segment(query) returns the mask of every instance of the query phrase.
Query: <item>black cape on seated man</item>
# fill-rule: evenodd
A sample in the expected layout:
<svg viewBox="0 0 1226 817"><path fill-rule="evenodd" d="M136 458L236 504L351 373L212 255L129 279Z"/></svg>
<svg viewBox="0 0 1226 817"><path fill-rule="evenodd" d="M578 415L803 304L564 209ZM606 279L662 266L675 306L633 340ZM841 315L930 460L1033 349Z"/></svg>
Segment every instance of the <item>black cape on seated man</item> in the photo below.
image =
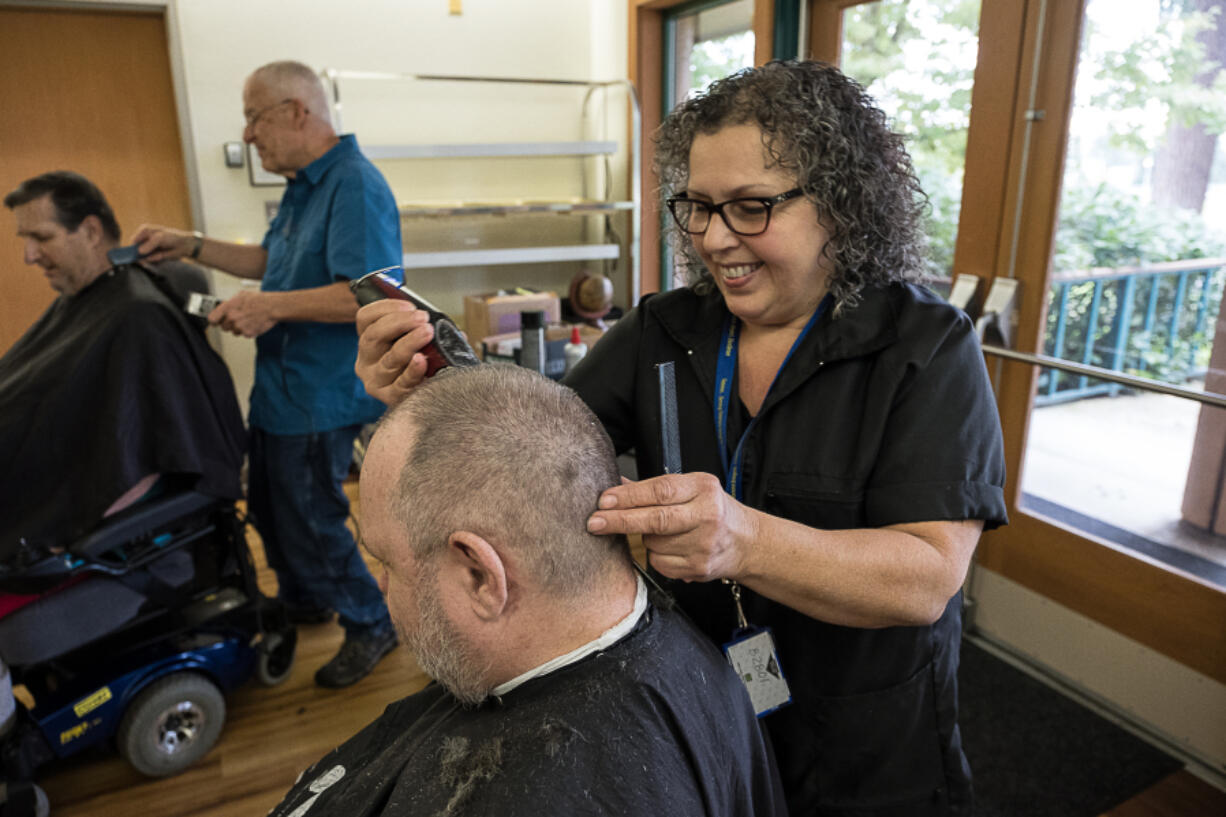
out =
<svg viewBox="0 0 1226 817"><path fill-rule="evenodd" d="M632 561L625 537L590 535L584 526L602 490L620 481L611 442L594 416L572 391L524 368L490 364L442 370L387 413L370 442L361 472L362 530L367 553L381 565L380 585L401 639L436 683L387 707L380 717L307 770L269 817L375 817L611 815L690 817L776 817L786 810L778 774L745 687L731 665L662 593L650 593Z"/></svg>
<svg viewBox="0 0 1226 817"><path fill-rule="evenodd" d="M616 815L688 817L705 814L746 816L782 814L783 794L771 791L772 770L759 728L746 702L729 696L737 682L730 666L667 601L653 593L642 617L629 635L610 648L469 708L436 683L390 706L376 721L308 769L270 817L477 815L499 817L562 815ZM707 674L710 686L695 688L692 678ZM298 811L309 800L318 800L307 810Z"/></svg>
<svg viewBox="0 0 1226 817"><path fill-rule="evenodd" d="M19 235L27 242L26 261L39 264L61 295L0 360L0 538L0 560L11 556L22 540L32 546L64 546L91 529L119 499L152 475L170 476L200 492L223 498L239 498L244 429L231 378L222 360L209 345L201 327L174 301L175 291L157 274L138 265L110 266L104 255L118 236L95 242L87 232L96 231L97 217L85 218L73 231L59 224L52 191L25 203L20 200L24 185L4 200L18 217ZM65 174L68 182L86 181L75 174Z"/></svg>

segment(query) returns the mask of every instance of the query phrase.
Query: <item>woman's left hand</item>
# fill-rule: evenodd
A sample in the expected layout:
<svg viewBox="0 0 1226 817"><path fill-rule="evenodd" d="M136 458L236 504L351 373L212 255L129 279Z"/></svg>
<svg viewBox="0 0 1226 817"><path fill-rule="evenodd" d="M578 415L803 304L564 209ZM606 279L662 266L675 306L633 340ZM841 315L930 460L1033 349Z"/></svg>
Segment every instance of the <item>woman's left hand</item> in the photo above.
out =
<svg viewBox="0 0 1226 817"><path fill-rule="evenodd" d="M588 519L588 531L594 534L642 534L651 566L666 577L690 581L706 581L719 578L737 578L744 571L744 559L755 536L755 513L729 496L715 476L705 473L662 475L639 482L627 481L604 492L599 499L598 510Z"/></svg>

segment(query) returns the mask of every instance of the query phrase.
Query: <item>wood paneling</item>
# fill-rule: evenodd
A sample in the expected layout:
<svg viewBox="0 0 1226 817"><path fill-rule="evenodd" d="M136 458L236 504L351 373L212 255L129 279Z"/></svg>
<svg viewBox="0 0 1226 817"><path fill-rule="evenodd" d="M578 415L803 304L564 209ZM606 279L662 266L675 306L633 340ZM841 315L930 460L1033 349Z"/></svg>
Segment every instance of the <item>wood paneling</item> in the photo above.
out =
<svg viewBox="0 0 1226 817"><path fill-rule="evenodd" d="M71 169L88 177L104 192L115 212L126 239L145 221L189 227L191 218L162 13L104 12L0 7L0 98L3 102L0 130L0 194L6 194L23 180L48 170ZM24 265L12 215L2 209L0 228L0 262L8 272L0 278L0 353L9 348L55 296L38 269Z"/></svg>
<svg viewBox="0 0 1226 817"><path fill-rule="evenodd" d="M676 2L669 0L629 0L628 75L638 93L641 105L643 142L640 167L643 196L640 257L640 282L642 295L659 291L661 282L660 257L661 230L658 197L658 179L652 170L654 155L653 135L662 121L663 89L664 11Z"/></svg>
<svg viewBox="0 0 1226 817"><path fill-rule="evenodd" d="M806 58L823 61L835 65L839 64L841 56L843 5L822 0L811 0L809 14L809 27Z"/></svg>
<svg viewBox="0 0 1226 817"><path fill-rule="evenodd" d="M1019 92L1016 69L1021 62L1025 5L1011 0L983 0L980 19L978 58L973 84L962 197L952 274L969 273L988 280L997 268L1014 131L1012 124Z"/></svg>
<svg viewBox="0 0 1226 817"><path fill-rule="evenodd" d="M1102 817L1193 817L1199 815L1226 815L1226 793L1214 787L1186 771L1180 771L1163 779L1149 789L1126 802L1106 812Z"/></svg>
<svg viewBox="0 0 1226 817"><path fill-rule="evenodd" d="M773 0L754 0L752 26L754 31L755 45L754 63L758 66L770 61L773 57L775 9Z"/></svg>
<svg viewBox="0 0 1226 817"><path fill-rule="evenodd" d="M1220 682L1226 683L1226 597L1220 590L1191 577L1104 542L1095 541L1080 533L1012 507L1009 527L984 536L977 557L980 564L1000 574Z"/></svg>

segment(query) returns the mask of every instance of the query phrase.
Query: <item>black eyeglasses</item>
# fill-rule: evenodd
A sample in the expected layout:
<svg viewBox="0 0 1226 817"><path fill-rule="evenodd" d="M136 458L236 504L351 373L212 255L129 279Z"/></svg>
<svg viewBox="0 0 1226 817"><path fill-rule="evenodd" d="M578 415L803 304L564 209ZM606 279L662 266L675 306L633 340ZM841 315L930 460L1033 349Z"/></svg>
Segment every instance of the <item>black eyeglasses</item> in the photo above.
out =
<svg viewBox="0 0 1226 817"><path fill-rule="evenodd" d="M731 232L744 236L754 236L765 232L769 226L772 209L777 205L802 195L802 188L795 188L772 197L746 197L731 199L717 204L678 196L667 199L666 204L679 228L683 231L693 235L701 235L708 229L713 213L718 213Z"/></svg>
<svg viewBox="0 0 1226 817"><path fill-rule="evenodd" d="M254 129L257 124L262 120L264 116L273 110L288 103L296 101L292 98L287 98L269 105L251 114L244 116L247 129Z"/></svg>

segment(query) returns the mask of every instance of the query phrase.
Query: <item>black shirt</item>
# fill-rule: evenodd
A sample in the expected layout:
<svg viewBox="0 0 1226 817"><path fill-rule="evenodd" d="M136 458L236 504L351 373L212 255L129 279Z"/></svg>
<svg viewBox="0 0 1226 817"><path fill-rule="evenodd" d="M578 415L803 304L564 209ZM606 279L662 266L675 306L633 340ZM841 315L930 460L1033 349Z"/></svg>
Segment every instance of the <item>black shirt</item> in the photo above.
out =
<svg viewBox="0 0 1226 817"><path fill-rule="evenodd" d="M607 649L521 685L474 708L464 708L437 683L390 706L378 719L306 771L270 817L369 817L373 815L489 815L493 817L560 815L651 815L751 817L784 813L779 781L742 684L722 656L675 611L651 604L631 633Z"/></svg>
<svg viewBox="0 0 1226 817"><path fill-rule="evenodd" d="M920 287L900 284L864 290L860 303L837 314L829 309L815 324L777 378L744 445L744 501L748 506L819 529L856 529L919 521L980 519L989 529L1005 522L1003 447L996 408L974 328L965 314ZM793 814L921 815L970 813L970 777L956 725L956 675L962 599L955 594L934 626L859 629L819 621L744 589L745 613L752 624L772 627L795 703L766 718ZM662 473L655 363L675 361L683 470L724 476L713 416L713 397L720 332L728 313L718 292L700 296L685 288L652 297L619 321L566 378L603 422L619 452L635 450L640 478ZM728 640L736 623L730 593L719 583L667 583L693 621L717 644ZM748 420L733 410L729 437L739 436Z"/></svg>
<svg viewBox="0 0 1226 817"><path fill-rule="evenodd" d="M6 464L0 476L0 559L13 552L20 538L39 545L68 544L92 528L113 502L149 474L174 474L195 491L224 498L239 498L245 431L229 372L200 329L169 297L154 274L134 264L108 271L74 296L60 296L0 360L0 459Z"/></svg>

